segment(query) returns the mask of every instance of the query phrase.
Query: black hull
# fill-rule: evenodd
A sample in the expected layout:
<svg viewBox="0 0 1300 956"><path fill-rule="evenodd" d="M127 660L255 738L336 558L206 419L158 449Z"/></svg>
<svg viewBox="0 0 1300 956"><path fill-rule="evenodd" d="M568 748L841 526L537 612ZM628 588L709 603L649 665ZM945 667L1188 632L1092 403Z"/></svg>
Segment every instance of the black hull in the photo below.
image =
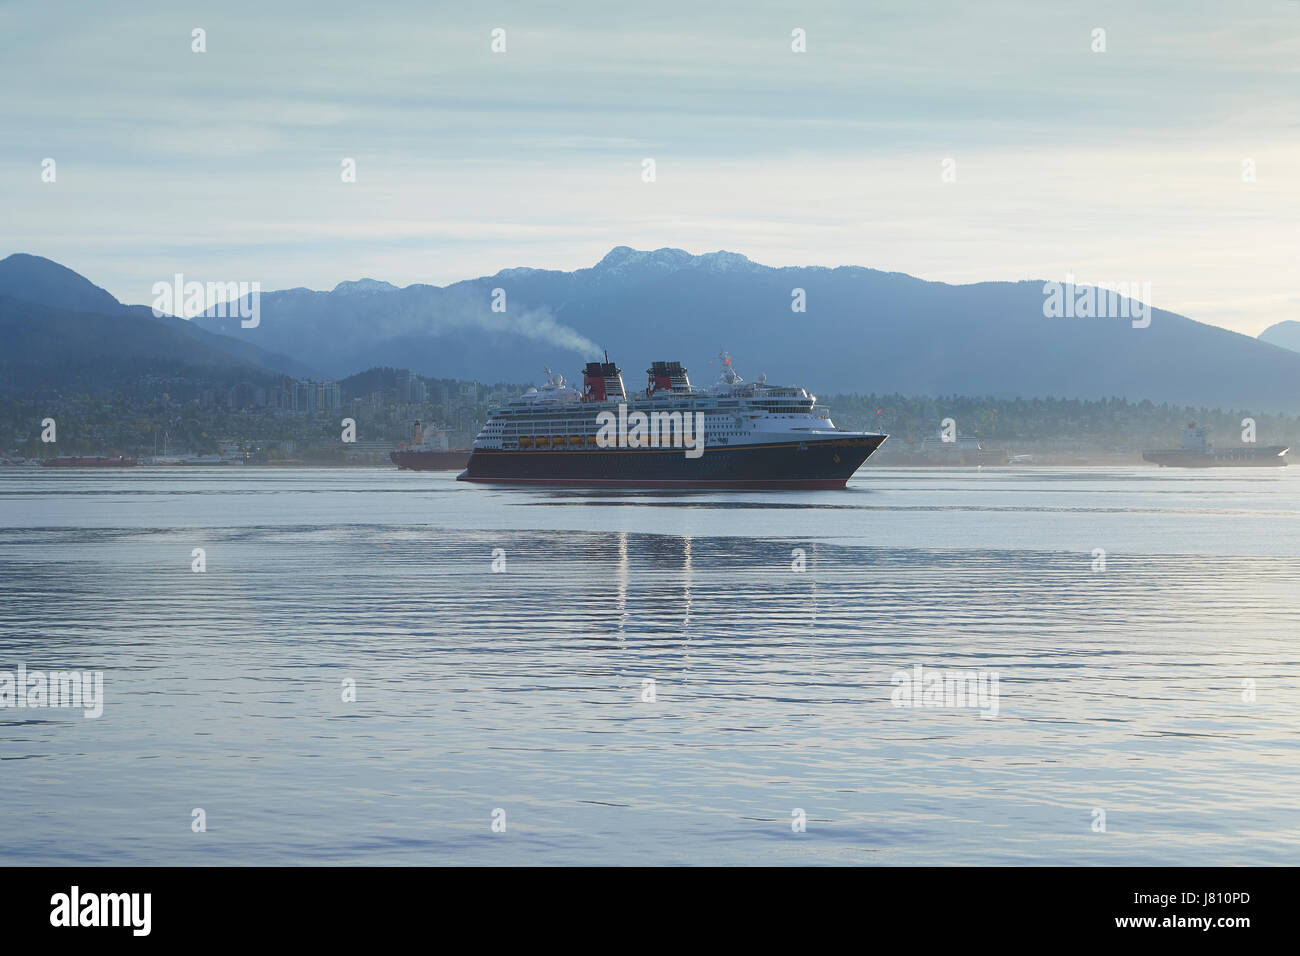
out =
<svg viewBox="0 0 1300 956"><path fill-rule="evenodd" d="M492 483L527 483L601 486L696 487L751 489L842 489L859 466L881 445L886 435L851 435L839 438L826 438L782 444L708 447L700 458L688 459L682 449L581 449L505 451L475 449L459 480Z"/></svg>
<svg viewBox="0 0 1300 956"><path fill-rule="evenodd" d="M1285 454L1290 449L1285 446L1267 446L1256 448L1240 448L1216 450L1208 453L1183 451L1179 449L1148 451L1143 454L1144 460L1166 467L1187 467L1192 468L1215 467L1277 467L1286 466Z"/></svg>
<svg viewBox="0 0 1300 956"><path fill-rule="evenodd" d="M469 451L416 451L403 450L390 452L390 460L400 469L422 471L444 471L459 470L465 468L470 456Z"/></svg>
<svg viewBox="0 0 1300 956"><path fill-rule="evenodd" d="M62 457L58 458L45 459L41 463L43 467L62 467L81 468L104 467L134 467L137 463L134 458L78 457Z"/></svg>

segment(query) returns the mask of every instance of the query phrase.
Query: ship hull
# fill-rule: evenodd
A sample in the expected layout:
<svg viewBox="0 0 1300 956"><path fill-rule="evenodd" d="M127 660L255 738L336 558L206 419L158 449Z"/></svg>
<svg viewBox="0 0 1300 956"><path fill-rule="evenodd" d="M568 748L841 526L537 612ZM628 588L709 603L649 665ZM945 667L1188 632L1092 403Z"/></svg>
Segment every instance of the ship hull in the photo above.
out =
<svg viewBox="0 0 1300 956"><path fill-rule="evenodd" d="M63 457L42 460L42 466L47 467L90 468L118 467L134 467L137 463L134 458L119 457L115 458L99 457Z"/></svg>
<svg viewBox="0 0 1300 956"><path fill-rule="evenodd" d="M453 471L465 468L471 453L463 450L439 451L415 451L403 450L390 452L390 460L400 469L422 471Z"/></svg>
<svg viewBox="0 0 1300 956"><path fill-rule="evenodd" d="M842 489L856 470L885 440L884 435L847 435L841 438L812 439L800 442L708 447L699 458L687 458L682 449L576 449L523 451L475 449L460 480L473 482L597 486L684 487L748 489Z"/></svg>
<svg viewBox="0 0 1300 956"><path fill-rule="evenodd" d="M1203 468L1208 467L1279 467L1287 465L1285 455L1289 448L1282 446L1266 446L1258 448L1223 449L1210 452L1190 451L1175 449L1143 452L1143 460L1165 467Z"/></svg>

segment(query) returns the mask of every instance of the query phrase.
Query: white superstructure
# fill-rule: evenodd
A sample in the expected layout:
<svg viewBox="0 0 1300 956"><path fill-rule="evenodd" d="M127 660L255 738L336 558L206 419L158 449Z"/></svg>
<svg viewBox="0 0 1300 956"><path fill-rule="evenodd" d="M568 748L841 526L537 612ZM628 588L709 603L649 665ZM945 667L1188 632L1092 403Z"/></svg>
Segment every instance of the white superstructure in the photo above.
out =
<svg viewBox="0 0 1300 956"><path fill-rule="evenodd" d="M744 382L725 350L719 354L722 371L717 383L708 388L695 388L678 362L654 362L648 372L650 379L646 391L628 395L622 385L621 371L611 363L588 363L583 392L566 384L563 377L547 369L547 381L506 405L493 409L474 443L475 450L577 449L595 446L598 415L625 403L627 410L647 413L702 413L706 449L796 442L809 438L842 436L850 433L837 432L826 408L816 405L816 397L800 386L769 386L761 375L757 382Z"/></svg>

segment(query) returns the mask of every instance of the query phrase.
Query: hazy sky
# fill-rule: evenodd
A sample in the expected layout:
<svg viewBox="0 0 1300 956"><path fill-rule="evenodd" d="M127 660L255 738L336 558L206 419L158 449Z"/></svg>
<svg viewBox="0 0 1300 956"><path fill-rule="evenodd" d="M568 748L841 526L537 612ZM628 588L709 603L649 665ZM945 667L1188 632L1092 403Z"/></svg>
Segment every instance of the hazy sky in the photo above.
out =
<svg viewBox="0 0 1300 956"><path fill-rule="evenodd" d="M148 303L153 282L181 271L188 279L261 281L263 288L326 287L357 277L442 284L520 265L567 269L590 266L614 245L736 251L769 265L861 265L951 282L1032 278L1151 282L1153 304L1250 334L1300 312L1300 2L931 2L525 3L0 3L0 255L25 250L64 262L127 302ZM206 29L207 53L191 52L193 28ZM340 181L343 158L356 159L357 182ZM491 30L506 29L506 53L491 52ZM807 53L791 52L792 29L806 30ZM41 182L42 159L56 160L56 182ZM1105 29L1106 53L1092 52L1094 28ZM656 182L642 182L644 158L656 160ZM942 181L944 159L955 159L956 182ZM1253 160L1257 181L1243 182L1243 161Z"/></svg>

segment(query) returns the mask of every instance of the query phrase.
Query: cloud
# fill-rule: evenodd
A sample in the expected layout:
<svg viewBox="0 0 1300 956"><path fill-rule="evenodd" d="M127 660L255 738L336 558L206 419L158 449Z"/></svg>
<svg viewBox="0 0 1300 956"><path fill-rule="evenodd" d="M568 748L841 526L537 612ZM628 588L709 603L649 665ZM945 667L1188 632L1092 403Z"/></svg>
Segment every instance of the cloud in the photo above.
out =
<svg viewBox="0 0 1300 956"><path fill-rule="evenodd" d="M152 276L175 273L262 278L265 288L333 285L360 276L441 284L521 265L571 269L591 264L613 245L731 248L771 264L859 264L953 281L1058 276L1069 270L1152 277L1166 307L1194 302L1252 332L1276 320L1269 303L1294 285L1293 271L1277 250L1296 247L1296 190L1282 171L1296 168L1297 39L1290 9L1209 2L1191 19L1177 3L1092 2L1084 16L1066 7L1003 2L931 9L909 4L828 3L809 10L763 0L735 9L669 2L645 8L573 3L562 12L522 3L431 12L426 3L333 7L235 2L215 8L161 10L151 5L0 7L0 124L3 251L30 251L68 262L127 301L140 301ZM1260 180L1246 193L1235 170L1244 156L1259 160ZM508 53L491 54L487 34L497 24L508 29ZM46 155L59 161L58 184L41 184L38 163ZM190 29L208 30L208 53L189 51ZM808 53L789 51L793 26L808 30ZM958 182L940 183L938 162L955 157ZM1089 51L1090 30L1107 28L1107 53ZM343 157L357 159L357 183L340 183ZM655 157L658 181L641 182L640 162Z"/></svg>

